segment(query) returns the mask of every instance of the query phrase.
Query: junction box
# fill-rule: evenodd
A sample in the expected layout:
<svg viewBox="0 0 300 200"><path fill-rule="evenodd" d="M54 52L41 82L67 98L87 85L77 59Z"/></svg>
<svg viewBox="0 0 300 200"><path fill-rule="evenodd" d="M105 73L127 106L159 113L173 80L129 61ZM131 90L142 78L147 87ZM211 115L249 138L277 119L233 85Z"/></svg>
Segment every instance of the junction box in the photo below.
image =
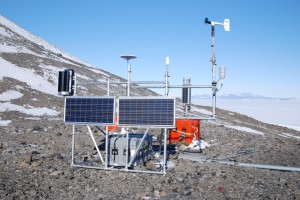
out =
<svg viewBox="0 0 300 200"><path fill-rule="evenodd" d="M125 166L126 160L126 139L125 135L121 135L123 136L114 137L110 139L109 150L110 157L109 161L110 160L109 164L115 166ZM149 160L153 154L152 145L152 135L147 134L147 135L138 153L137 154L135 159L133 163L133 166L141 165ZM128 162L131 160L135 153L140 142L142 141L143 133L130 133L129 136L128 140L129 144Z"/></svg>

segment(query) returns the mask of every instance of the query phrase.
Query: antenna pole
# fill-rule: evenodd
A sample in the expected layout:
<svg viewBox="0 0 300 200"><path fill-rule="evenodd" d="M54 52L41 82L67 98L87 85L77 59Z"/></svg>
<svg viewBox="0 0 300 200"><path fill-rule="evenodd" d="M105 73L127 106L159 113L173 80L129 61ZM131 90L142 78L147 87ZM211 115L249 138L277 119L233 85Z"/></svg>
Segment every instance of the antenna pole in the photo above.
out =
<svg viewBox="0 0 300 200"><path fill-rule="evenodd" d="M130 81L131 77L131 65L129 64L129 60L132 59L138 58L136 56L132 55L121 55L120 57L127 60L128 77L127 80L127 96L130 96L130 82L131 80Z"/></svg>
<svg viewBox="0 0 300 200"><path fill-rule="evenodd" d="M212 27L211 32L212 42L211 46L212 50L212 56L211 60L212 66L212 83L214 84L216 81L216 70L215 72L216 60L214 51L214 47L215 33L215 29L214 25L210 26Z"/></svg>
<svg viewBox="0 0 300 200"><path fill-rule="evenodd" d="M166 64L165 79L165 96L169 96L168 95L169 80L168 82L169 75L168 69L169 61L169 57L166 57Z"/></svg>
<svg viewBox="0 0 300 200"><path fill-rule="evenodd" d="M128 74L127 85L127 96L130 96L130 86L131 72L131 65L129 63L129 59L127 59Z"/></svg>
<svg viewBox="0 0 300 200"><path fill-rule="evenodd" d="M211 60L212 66L212 100L213 114L213 118L217 115L215 114L216 106L216 94L218 91L217 87L216 74L216 60L214 51L214 47L215 29L215 25L219 25L224 26L224 30L226 31L230 31L230 20L225 18L224 23L209 21L208 18L205 18L204 23L207 24L211 24L211 28L212 46L211 44L212 52L212 56Z"/></svg>

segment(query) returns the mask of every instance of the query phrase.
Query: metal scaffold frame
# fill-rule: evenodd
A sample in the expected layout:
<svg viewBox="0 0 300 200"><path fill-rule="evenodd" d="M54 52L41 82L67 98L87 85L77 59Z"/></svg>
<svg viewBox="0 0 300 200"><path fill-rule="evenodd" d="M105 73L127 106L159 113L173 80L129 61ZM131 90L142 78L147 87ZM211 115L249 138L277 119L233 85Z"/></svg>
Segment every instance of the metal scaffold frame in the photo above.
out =
<svg viewBox="0 0 300 200"><path fill-rule="evenodd" d="M126 129L126 159L124 168L115 168L109 164L109 131L107 125L104 131L101 127L97 127L105 136L105 156L104 159L99 149L90 126L90 124L73 124L72 131L72 157L71 166L74 167L94 169L119 171L134 172L139 172L155 174L166 174L167 164L167 138L168 128L174 128L172 127L159 127L163 128L164 141L163 148L163 163L160 171L148 171L129 169L131 168L137 153L140 149L150 129L151 128L158 128L158 127L148 127L142 126L137 128L145 128L142 138L133 157L129 161L129 130L127 126ZM165 90L164 96L168 96L169 89L179 89L188 88L190 96L191 89L212 89L212 115L208 117L195 116L188 116L188 108L185 109L185 116L181 116L177 118L184 118L204 120L214 120L216 116L216 93L220 90L217 88L219 80L222 82L221 87L222 87L225 76L225 69L220 69L220 78L217 82L216 79L216 69L215 71L216 61L214 51L214 47L215 25L223 25L226 31L229 31L229 20L225 18L224 24L210 21L207 18L204 23L212 25L212 31L211 35L212 39L212 56L211 60L212 66L212 81L211 85L192 85L190 78L188 84L178 85L169 85L169 76L170 78L168 67L170 63L169 57L166 58L165 81L131 81L131 66L129 61L138 57L131 55L121 55L121 57L127 61L127 70L128 72L127 81L122 82L118 81L112 81L108 78L107 81L89 82L77 82L76 75L72 72L73 77L70 83L74 84L71 93L76 96L78 85L107 85L107 96L110 96L110 87L113 85L126 85L126 95L130 97L130 88L160 88ZM99 160L103 166L92 166L85 162L75 162L75 150L76 137L75 126L86 125L91 139L99 157ZM59 92L64 95L60 90ZM188 102L189 105L192 102Z"/></svg>

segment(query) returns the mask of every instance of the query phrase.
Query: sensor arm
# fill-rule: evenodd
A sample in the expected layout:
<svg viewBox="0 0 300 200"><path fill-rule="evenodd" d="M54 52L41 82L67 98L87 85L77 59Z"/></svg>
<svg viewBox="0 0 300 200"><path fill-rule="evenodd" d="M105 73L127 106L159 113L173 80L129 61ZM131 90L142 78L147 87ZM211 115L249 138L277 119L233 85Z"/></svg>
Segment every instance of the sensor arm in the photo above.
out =
<svg viewBox="0 0 300 200"><path fill-rule="evenodd" d="M216 25L220 25L224 26L224 23L214 22L209 23L213 26Z"/></svg>
<svg viewBox="0 0 300 200"><path fill-rule="evenodd" d="M219 25L224 26L225 31L230 31L230 21L229 19L225 19L224 22L224 23L209 21L208 18L205 18L204 23L207 24L211 24L212 26Z"/></svg>

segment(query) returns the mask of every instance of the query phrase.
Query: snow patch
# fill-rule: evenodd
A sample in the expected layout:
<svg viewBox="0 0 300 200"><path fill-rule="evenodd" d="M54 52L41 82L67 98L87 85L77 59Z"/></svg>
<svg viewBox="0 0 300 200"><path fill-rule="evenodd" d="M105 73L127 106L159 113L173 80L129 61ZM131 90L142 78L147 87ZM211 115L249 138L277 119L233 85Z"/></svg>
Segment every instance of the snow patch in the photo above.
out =
<svg viewBox="0 0 300 200"><path fill-rule="evenodd" d="M4 77L10 77L26 83L28 85L33 89L56 96L58 96L57 91L57 87L53 84L49 82L43 77L37 74L35 74L35 70L31 69L22 68L10 63L2 58L0 58L0 69L1 67L0 74L0 80ZM51 76L46 74L46 77L51 77Z"/></svg>
<svg viewBox="0 0 300 200"><path fill-rule="evenodd" d="M0 126L6 126L8 125L13 121L9 120L1 120L1 117L0 119Z"/></svg>
<svg viewBox="0 0 300 200"><path fill-rule="evenodd" d="M5 43L0 44L0 46L1 52L10 53L25 53L30 54L41 57L42 56L26 48L14 46L13 45L9 45L4 42ZM43 57L45 57L44 55Z"/></svg>
<svg viewBox="0 0 300 200"><path fill-rule="evenodd" d="M80 79L91 81L92 79L84 75L78 74L76 74L77 79L78 78L82 78Z"/></svg>
<svg viewBox="0 0 300 200"><path fill-rule="evenodd" d="M11 37L13 34L9 31L3 27L0 27L0 35L7 37Z"/></svg>
<svg viewBox="0 0 300 200"><path fill-rule="evenodd" d="M294 138L300 140L300 136L296 136L292 134L288 133L282 133L278 135L289 138Z"/></svg>
<svg viewBox="0 0 300 200"><path fill-rule="evenodd" d="M210 147L210 145L206 142L204 140L200 140L193 138L192 142L187 148L192 150L196 150L205 149L206 147Z"/></svg>
<svg viewBox="0 0 300 200"><path fill-rule="evenodd" d="M208 111L204 109L192 107L191 111L196 112L198 112L205 115L212 115L212 112Z"/></svg>
<svg viewBox="0 0 300 200"><path fill-rule="evenodd" d="M257 131L253 129L246 127L236 126L228 125L224 125L225 127L241 131L250 133L258 135L264 135L264 133L259 131Z"/></svg>
<svg viewBox="0 0 300 200"><path fill-rule="evenodd" d="M17 105L6 102L7 103L0 103L0 112L11 111L18 111L29 115L40 116L45 115L56 116L60 113L58 112L45 107L39 108L33 108L31 105L30 108L26 108L22 106Z"/></svg>
<svg viewBox="0 0 300 200"><path fill-rule="evenodd" d="M10 91L6 91L0 94L0 101L9 101L15 99L21 98L23 95L23 94L17 91L8 90Z"/></svg>
<svg viewBox="0 0 300 200"><path fill-rule="evenodd" d="M104 72L99 69L92 68L88 68L89 70L99 74L101 74L108 77L111 75L108 75L108 74Z"/></svg>
<svg viewBox="0 0 300 200"><path fill-rule="evenodd" d="M26 117L23 119L34 120L40 120L42 118L36 117Z"/></svg>
<svg viewBox="0 0 300 200"><path fill-rule="evenodd" d="M17 46L5 43L4 41L2 44L0 42L0 48L1 52L10 53L24 53L33 55L37 57L43 58L47 58L51 57L51 59L68 64L75 65L75 66L79 66L68 60L66 60L63 58L51 55L50 57L49 55L42 53L44 54L38 54L25 47L21 46ZM40 59L37 61L41 62L44 60Z"/></svg>

